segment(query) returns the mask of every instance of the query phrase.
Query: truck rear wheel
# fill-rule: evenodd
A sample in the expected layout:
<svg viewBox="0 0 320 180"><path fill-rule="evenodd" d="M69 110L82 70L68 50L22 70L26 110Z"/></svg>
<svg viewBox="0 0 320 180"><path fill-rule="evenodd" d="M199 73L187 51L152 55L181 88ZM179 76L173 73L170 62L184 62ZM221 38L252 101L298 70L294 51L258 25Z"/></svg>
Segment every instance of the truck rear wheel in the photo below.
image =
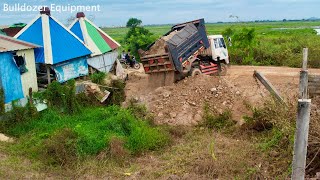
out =
<svg viewBox="0 0 320 180"><path fill-rule="evenodd" d="M202 74L201 70L198 68L193 68L193 70L192 68L190 72L192 73L190 73L192 77Z"/></svg>

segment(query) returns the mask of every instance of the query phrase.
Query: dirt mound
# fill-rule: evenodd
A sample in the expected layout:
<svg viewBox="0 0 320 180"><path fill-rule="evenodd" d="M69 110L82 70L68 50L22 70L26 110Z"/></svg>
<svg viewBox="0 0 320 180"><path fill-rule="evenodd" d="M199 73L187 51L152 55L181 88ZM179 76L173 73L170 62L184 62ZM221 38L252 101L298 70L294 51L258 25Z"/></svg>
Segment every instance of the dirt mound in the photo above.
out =
<svg viewBox="0 0 320 180"><path fill-rule="evenodd" d="M165 54L166 53L165 50L165 42L166 44L165 39L164 41L161 37L161 39L158 39L153 46L151 46L149 50L145 52L145 55L162 54Z"/></svg>
<svg viewBox="0 0 320 180"><path fill-rule="evenodd" d="M145 55L162 54L165 54L166 53L165 50L166 41L167 41L172 38L175 34L177 34L178 31L174 31L169 34L169 35L161 37L161 38L157 40L153 46L151 46L149 50L145 52Z"/></svg>
<svg viewBox="0 0 320 180"><path fill-rule="evenodd" d="M233 120L240 121L243 115L248 113L248 110L245 108L243 98L240 91L236 88L228 83L224 78L202 75L195 77L188 77L171 86L167 86L156 88L156 89L149 86L149 76L144 76L144 78L135 75L135 78L131 77L132 81L127 84L128 91L127 94L128 99L134 98L145 104L148 108L155 116L155 120L158 124L181 125L197 125L202 119L204 105L207 104L212 109L218 113L221 113L228 109L232 110ZM135 90L135 94L131 92Z"/></svg>

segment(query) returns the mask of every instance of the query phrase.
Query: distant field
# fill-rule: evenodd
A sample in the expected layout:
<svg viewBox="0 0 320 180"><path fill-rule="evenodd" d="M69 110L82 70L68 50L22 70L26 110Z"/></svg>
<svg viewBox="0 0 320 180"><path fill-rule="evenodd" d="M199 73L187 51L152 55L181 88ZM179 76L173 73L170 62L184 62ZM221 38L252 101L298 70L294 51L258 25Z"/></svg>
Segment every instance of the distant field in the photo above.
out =
<svg viewBox="0 0 320 180"><path fill-rule="evenodd" d="M255 22L247 23L232 23L210 24L206 24L206 26L208 34L221 34L225 29L230 27L234 29L241 29L245 27L250 28L255 28L258 34L266 33L277 34L288 33L290 34L300 32L304 33L305 29L310 29L316 26L320 26L320 21L315 21L317 22L265 22L253 23ZM124 37L128 30L128 28L103 28L104 31L108 33L111 37L120 42L122 41ZM147 30L148 29L157 36L159 36L159 37L167 32L171 27L170 25L161 25L157 26L146 26ZM280 30L274 30L274 28L300 28L302 29Z"/></svg>
<svg viewBox="0 0 320 180"><path fill-rule="evenodd" d="M266 65L279 66L300 67L301 65L302 50L305 46L309 48L309 54L310 66L316 68L320 68L320 36L316 34L315 28L320 28L320 21L314 22L270 22L232 23L210 24L206 24L207 34L220 34L228 28L230 28L237 32L241 32L242 28L254 28L256 33L255 42L248 50L240 49L234 46L229 47L229 52L231 63L235 64L250 65ZM121 44L123 44L123 40L129 28L103 28L107 33ZM162 26L145 26L155 35L155 39L163 35L170 29L171 25L164 25ZM250 51L252 55L248 55L248 51Z"/></svg>

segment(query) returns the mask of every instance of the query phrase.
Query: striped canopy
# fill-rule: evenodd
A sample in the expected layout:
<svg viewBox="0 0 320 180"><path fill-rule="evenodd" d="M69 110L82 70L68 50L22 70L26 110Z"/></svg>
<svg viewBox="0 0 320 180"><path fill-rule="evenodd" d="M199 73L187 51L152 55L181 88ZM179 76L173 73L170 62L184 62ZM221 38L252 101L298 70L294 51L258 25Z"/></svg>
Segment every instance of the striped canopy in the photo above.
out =
<svg viewBox="0 0 320 180"><path fill-rule="evenodd" d="M53 17L49 15L45 14L40 14L19 32L15 37L15 38L36 44L37 44L43 47L35 49L35 55L37 63L51 64L52 65L67 61L73 59L89 55L92 53L84 43L84 42L68 29Z"/></svg>
<svg viewBox="0 0 320 180"><path fill-rule="evenodd" d="M83 15L83 16L79 17L73 22L69 28L72 32L78 36L81 40L83 40L92 52L91 56L95 56L103 54L116 49L121 45L113 39L102 30L98 27L95 25Z"/></svg>

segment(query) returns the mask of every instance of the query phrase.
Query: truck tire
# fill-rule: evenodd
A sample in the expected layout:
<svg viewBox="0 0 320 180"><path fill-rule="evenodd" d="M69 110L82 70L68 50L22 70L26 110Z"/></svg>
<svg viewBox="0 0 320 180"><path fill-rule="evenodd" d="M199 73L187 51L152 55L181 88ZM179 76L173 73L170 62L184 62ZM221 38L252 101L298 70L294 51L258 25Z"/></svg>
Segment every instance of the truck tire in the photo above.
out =
<svg viewBox="0 0 320 180"><path fill-rule="evenodd" d="M192 77L202 74L201 70L198 68L192 68L190 72L190 74Z"/></svg>
<svg viewBox="0 0 320 180"><path fill-rule="evenodd" d="M221 76L226 76L227 74L227 68L228 68L226 64L222 63L221 64L221 72L218 74Z"/></svg>

